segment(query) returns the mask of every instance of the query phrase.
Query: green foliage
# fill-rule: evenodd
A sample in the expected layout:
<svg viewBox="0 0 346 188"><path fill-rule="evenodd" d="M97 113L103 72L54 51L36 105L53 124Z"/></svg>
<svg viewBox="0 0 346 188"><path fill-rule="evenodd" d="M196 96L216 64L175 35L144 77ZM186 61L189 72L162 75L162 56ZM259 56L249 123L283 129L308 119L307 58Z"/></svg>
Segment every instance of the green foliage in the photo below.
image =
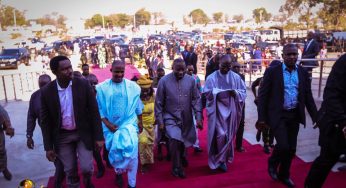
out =
<svg viewBox="0 0 346 188"><path fill-rule="evenodd" d="M11 39L16 39L21 37L23 35L20 33L11 33Z"/></svg>
<svg viewBox="0 0 346 188"><path fill-rule="evenodd" d="M191 18L192 16L192 22L195 24L207 24L211 21L210 20L203 10L201 9L196 9L192 11L191 11L189 15Z"/></svg>
<svg viewBox="0 0 346 188"><path fill-rule="evenodd" d="M15 15L16 21L16 25L19 26L25 25L26 23L26 19L24 15L24 12L18 10L13 7L9 6L1 5L1 2L0 5L0 15L1 27L5 28L9 26L14 26L14 13Z"/></svg>
<svg viewBox="0 0 346 188"><path fill-rule="evenodd" d="M62 29L66 28L65 20L66 22L67 18L63 15L58 15L58 13L56 12L52 12L54 13L44 15L42 18L40 18L36 19L37 24L46 25L53 25L57 27L58 28L62 28Z"/></svg>
<svg viewBox="0 0 346 188"><path fill-rule="evenodd" d="M132 16L123 13L120 13L116 14L111 14L102 18L102 16L101 14L97 14L93 15L90 19L86 19L85 23L84 24L85 28L92 28L96 26L103 26L103 20L101 19L104 19L104 22L105 26L117 26L123 28L131 23L132 23Z"/></svg>
<svg viewBox="0 0 346 188"><path fill-rule="evenodd" d="M213 30L213 33L223 33L225 31L223 29L217 28L213 28L212 32Z"/></svg>
<svg viewBox="0 0 346 188"><path fill-rule="evenodd" d="M217 13L213 13L213 20L217 23L222 23L223 19L222 21L223 13L221 12L215 12Z"/></svg>
<svg viewBox="0 0 346 188"><path fill-rule="evenodd" d="M321 20L323 25L325 29L329 29L344 30L346 29L346 1L344 0L320 0L323 8L319 10L317 14L317 18Z"/></svg>
<svg viewBox="0 0 346 188"><path fill-rule="evenodd" d="M237 27L235 26L231 26L228 28L228 32L236 32L237 31Z"/></svg>
<svg viewBox="0 0 346 188"><path fill-rule="evenodd" d="M143 8L139 10L135 13L135 16L136 26L143 25L148 25L150 24L151 16L150 12L145 10L145 8Z"/></svg>
<svg viewBox="0 0 346 188"><path fill-rule="evenodd" d="M285 30L297 30L304 29L302 26L302 24L293 22L289 22L282 28Z"/></svg>
<svg viewBox="0 0 346 188"><path fill-rule="evenodd" d="M255 9L253 11L253 18L254 18L256 23L262 23L264 21L269 21L271 18L272 16L269 12L268 14L267 10L263 7Z"/></svg>
<svg viewBox="0 0 346 188"><path fill-rule="evenodd" d="M322 22L324 29L331 29L346 30L346 0L286 0L285 4L280 7L280 12L286 13L289 17L297 13L299 17L299 21L305 23L306 26L305 29L316 28L318 21ZM313 14L313 8L317 7L319 10L317 14Z"/></svg>
<svg viewBox="0 0 346 188"><path fill-rule="evenodd" d="M241 14L237 15L235 15L233 16L233 20L234 20L238 23L240 23L243 19L244 21L244 16Z"/></svg>

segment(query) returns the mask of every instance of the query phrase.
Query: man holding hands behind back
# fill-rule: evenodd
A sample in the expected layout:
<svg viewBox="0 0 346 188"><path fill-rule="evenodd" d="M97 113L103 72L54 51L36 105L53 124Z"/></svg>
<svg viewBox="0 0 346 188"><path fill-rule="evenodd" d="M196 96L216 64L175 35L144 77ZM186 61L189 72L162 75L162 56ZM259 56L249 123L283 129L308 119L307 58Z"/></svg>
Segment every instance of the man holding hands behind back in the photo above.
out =
<svg viewBox="0 0 346 188"><path fill-rule="evenodd" d="M292 160L295 155L297 143L297 137L300 123L305 125L305 107L306 107L314 123L317 111L315 103L312 95L310 82L308 73L300 66L296 65L298 54L298 50L295 44L286 44L283 49L283 57L284 63L279 66L269 67L264 74L263 81L259 90L258 103L258 125L263 127L268 126L272 129L275 138L277 142L271 156L268 161L268 172L272 179L279 180L288 187L294 187L294 183L290 178L290 168Z"/></svg>

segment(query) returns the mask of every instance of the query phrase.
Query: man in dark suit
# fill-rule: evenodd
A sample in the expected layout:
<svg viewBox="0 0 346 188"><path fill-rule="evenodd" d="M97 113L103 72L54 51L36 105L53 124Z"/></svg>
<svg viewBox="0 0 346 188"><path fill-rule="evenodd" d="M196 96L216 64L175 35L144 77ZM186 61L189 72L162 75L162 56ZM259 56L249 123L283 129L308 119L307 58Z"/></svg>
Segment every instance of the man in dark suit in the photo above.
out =
<svg viewBox="0 0 346 188"><path fill-rule="evenodd" d="M307 41L305 45L304 44L304 49L302 53L302 58L308 58L306 59L313 58L317 58L315 57L319 54L320 50L319 44L314 37L314 33L313 32L309 32L307 36ZM319 66L317 65L319 65L317 61L301 61L301 65L308 71L310 80L312 80L312 69Z"/></svg>
<svg viewBox="0 0 346 188"><path fill-rule="evenodd" d="M344 54L334 64L328 78L324 92L323 100L321 108L318 113L318 117L316 125L319 127L320 131L319 144L321 147L320 155L316 158L312 165L309 173L305 181L305 187L310 188L321 188L331 169L338 160L340 155L343 154L346 148L346 96L345 98L346 90L346 54Z"/></svg>
<svg viewBox="0 0 346 188"><path fill-rule="evenodd" d="M190 53L187 64L188 66L189 64L193 65L194 69L193 74L197 74L197 66L198 56L195 51L193 46L191 46L189 52Z"/></svg>
<svg viewBox="0 0 346 188"><path fill-rule="evenodd" d="M191 56L190 51L190 45L188 44L186 44L184 48L184 51L180 54L182 54L182 57L184 61L186 66L188 65L190 54Z"/></svg>
<svg viewBox="0 0 346 188"><path fill-rule="evenodd" d="M264 74L263 81L259 90L258 103L258 124L263 127L269 126L272 131L277 142L271 156L268 161L268 171L273 180L279 180L288 187L294 187L294 183L290 178L290 172L289 172L292 160L295 156L297 141L297 137L300 123L305 125L305 106L314 122L317 111L312 94L308 73L301 67L296 65L298 54L298 50L295 44L286 44L283 49L283 57L284 63L280 66L269 67Z"/></svg>
<svg viewBox="0 0 346 188"><path fill-rule="evenodd" d="M90 188L94 187L91 181L93 166L93 156L92 152L95 146L99 149L103 146L103 139L101 121L94 93L92 87L86 79L75 78L71 77L73 72L70 60L65 56L56 56L50 60L50 67L52 71L56 76L56 80L43 87L41 93L41 124L45 151L48 160L54 162L56 158L60 159L63 164L67 179L67 187L79 187L79 180L77 164L77 155L80 162L80 167L83 174L83 182L85 187Z"/></svg>

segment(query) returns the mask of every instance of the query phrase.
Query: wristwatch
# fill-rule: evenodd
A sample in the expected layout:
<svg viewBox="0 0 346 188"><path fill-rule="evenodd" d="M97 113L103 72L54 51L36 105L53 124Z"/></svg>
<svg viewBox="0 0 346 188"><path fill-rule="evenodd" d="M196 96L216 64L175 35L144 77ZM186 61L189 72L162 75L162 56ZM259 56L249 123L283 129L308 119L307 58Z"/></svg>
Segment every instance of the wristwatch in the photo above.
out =
<svg viewBox="0 0 346 188"><path fill-rule="evenodd" d="M28 138L32 138L32 136L27 134L26 137Z"/></svg>

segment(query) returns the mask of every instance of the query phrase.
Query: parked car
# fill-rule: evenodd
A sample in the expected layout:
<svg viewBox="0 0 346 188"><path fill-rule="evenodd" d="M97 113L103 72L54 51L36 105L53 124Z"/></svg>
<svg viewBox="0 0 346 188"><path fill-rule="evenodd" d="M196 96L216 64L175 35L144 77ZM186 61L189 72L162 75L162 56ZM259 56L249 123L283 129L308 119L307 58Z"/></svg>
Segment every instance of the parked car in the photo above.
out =
<svg viewBox="0 0 346 188"><path fill-rule="evenodd" d="M107 44L112 44L110 45L116 44L121 45L119 44L124 44L125 42L123 38L119 37L113 37L115 38L106 39L105 42Z"/></svg>
<svg viewBox="0 0 346 188"><path fill-rule="evenodd" d="M72 41L66 40L68 41L62 41L58 40L60 41L55 41L53 44L53 46L54 50L58 51L60 48L60 46L64 44L64 46L65 44L67 48L73 51L74 50L74 46Z"/></svg>
<svg viewBox="0 0 346 188"><path fill-rule="evenodd" d="M132 38L129 44L132 45L133 45L140 48L144 47L145 43L145 40L142 38Z"/></svg>
<svg viewBox="0 0 346 188"><path fill-rule="evenodd" d="M17 69L20 64L23 63L28 66L30 57L29 51L25 48L12 48L10 49L3 49L0 55L0 69Z"/></svg>

